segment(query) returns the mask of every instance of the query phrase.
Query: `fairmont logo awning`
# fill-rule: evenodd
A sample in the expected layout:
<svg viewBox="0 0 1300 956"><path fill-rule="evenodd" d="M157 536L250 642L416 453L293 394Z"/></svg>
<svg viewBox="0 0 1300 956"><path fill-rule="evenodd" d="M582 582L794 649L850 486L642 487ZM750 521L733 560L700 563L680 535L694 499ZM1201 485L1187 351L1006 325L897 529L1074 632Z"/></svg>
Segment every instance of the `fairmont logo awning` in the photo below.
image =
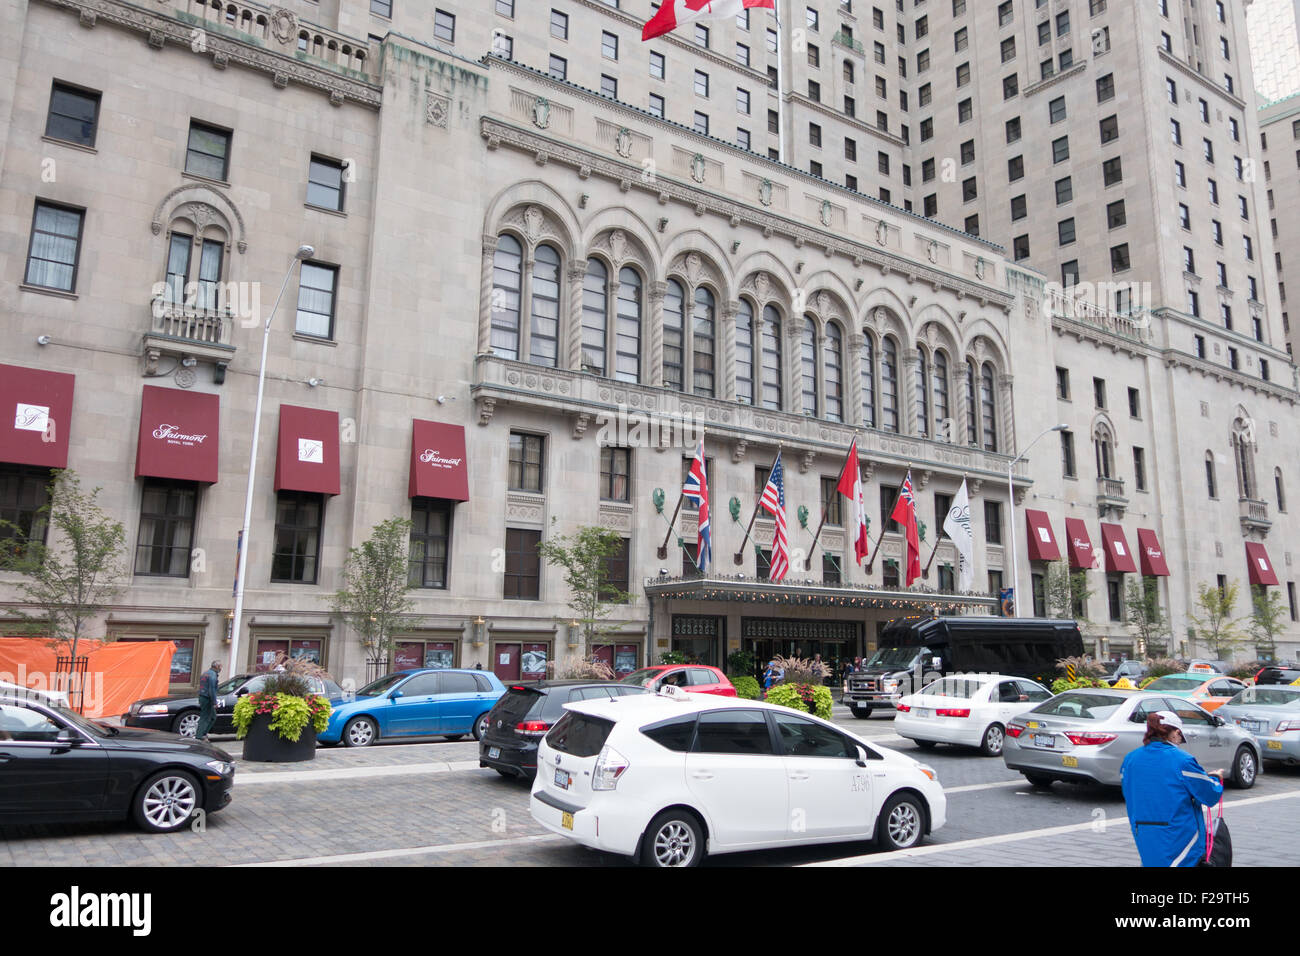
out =
<svg viewBox="0 0 1300 956"><path fill-rule="evenodd" d="M1060 550L1052 532L1049 516L1045 511L1026 509L1026 519L1028 539L1028 553L1030 560L1045 561L1054 561L1060 559Z"/></svg>
<svg viewBox="0 0 1300 956"><path fill-rule="evenodd" d="M1137 567L1128 546L1121 525L1102 522L1101 529L1106 559L1105 564L1107 573L1136 573Z"/></svg>
<svg viewBox="0 0 1300 956"><path fill-rule="evenodd" d="M0 365L0 462L62 469L67 467L69 436L75 380L75 375L9 365Z"/></svg>
<svg viewBox="0 0 1300 956"><path fill-rule="evenodd" d="M143 389L136 464L136 477L172 478L213 484L218 481L220 400L216 394L146 385Z"/></svg>
<svg viewBox="0 0 1300 956"><path fill-rule="evenodd" d="M1154 530L1139 527L1137 531L1141 571L1144 576L1166 576L1170 574L1164 554Z"/></svg>
<svg viewBox="0 0 1300 956"><path fill-rule="evenodd" d="M1258 542L1245 542L1247 558L1249 583L1253 585L1272 586L1278 585L1278 580L1264 545Z"/></svg>
<svg viewBox="0 0 1300 956"><path fill-rule="evenodd" d="M1067 541L1067 548L1069 552L1071 568L1087 570L1093 568L1094 562L1093 547L1083 519L1075 518L1065 518Z"/></svg>
<svg viewBox="0 0 1300 956"><path fill-rule="evenodd" d="M409 486L409 497L425 497L449 499L456 501L469 501L468 474L464 426L415 419L412 424L412 444Z"/></svg>
<svg viewBox="0 0 1300 956"><path fill-rule="evenodd" d="M340 491L340 462L339 417L337 412L302 407L281 404L274 489L337 495Z"/></svg>

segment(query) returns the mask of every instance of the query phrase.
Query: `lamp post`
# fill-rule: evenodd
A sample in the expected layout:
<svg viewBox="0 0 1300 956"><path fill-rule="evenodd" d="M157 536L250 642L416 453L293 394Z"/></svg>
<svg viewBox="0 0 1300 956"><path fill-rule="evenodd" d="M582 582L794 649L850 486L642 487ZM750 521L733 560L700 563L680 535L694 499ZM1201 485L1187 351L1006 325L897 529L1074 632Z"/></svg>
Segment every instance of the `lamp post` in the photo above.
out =
<svg viewBox="0 0 1300 956"><path fill-rule="evenodd" d="M1018 617L1023 616L1020 611L1018 580L1018 557L1015 528L1016 524L1014 507L1014 496L1013 473L1014 467L1028 452L1036 442L1050 432L1067 430L1068 424L1058 424L1041 431L1008 466L1008 499L1009 509L1008 513L1011 532L1012 566L1012 592L1015 612L1014 616Z"/></svg>
<svg viewBox="0 0 1300 956"><path fill-rule="evenodd" d="M303 244L298 248L287 272L272 309L265 322L252 436L243 522L239 537L234 609L231 624L231 632L229 666L231 675L238 673L239 650L244 596L249 532L252 511L265 376L266 359L270 328L283 295L294 270L302 261L314 255L314 247Z"/></svg>

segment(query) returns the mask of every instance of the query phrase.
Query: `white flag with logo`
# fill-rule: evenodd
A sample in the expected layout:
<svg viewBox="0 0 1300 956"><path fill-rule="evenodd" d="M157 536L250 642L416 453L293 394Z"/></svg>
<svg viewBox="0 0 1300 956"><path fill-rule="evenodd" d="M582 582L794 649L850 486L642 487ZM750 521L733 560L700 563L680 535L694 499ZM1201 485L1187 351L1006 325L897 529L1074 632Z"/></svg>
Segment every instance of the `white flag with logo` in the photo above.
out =
<svg viewBox="0 0 1300 956"><path fill-rule="evenodd" d="M957 587L959 591L969 591L973 584L974 575L973 566L973 536L971 526L969 497L966 483L964 479L961 487L950 508L943 524L944 533L953 541L958 553L958 566Z"/></svg>

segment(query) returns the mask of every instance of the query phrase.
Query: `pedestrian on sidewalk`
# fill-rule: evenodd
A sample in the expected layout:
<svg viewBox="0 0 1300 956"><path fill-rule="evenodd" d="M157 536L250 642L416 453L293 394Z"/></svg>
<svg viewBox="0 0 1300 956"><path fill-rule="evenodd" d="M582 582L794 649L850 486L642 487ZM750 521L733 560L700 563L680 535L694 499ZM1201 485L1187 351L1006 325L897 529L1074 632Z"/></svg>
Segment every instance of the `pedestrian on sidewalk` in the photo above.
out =
<svg viewBox="0 0 1300 956"><path fill-rule="evenodd" d="M220 672L222 667L220 661L215 660L210 663L209 669L202 674L199 684L199 692L200 714L195 736L199 740L207 740L208 734L215 722L215 713Z"/></svg>
<svg viewBox="0 0 1300 956"><path fill-rule="evenodd" d="M1130 826L1144 867L1194 867L1204 858L1207 838L1202 807L1218 804L1223 792L1223 770L1206 772L1191 754L1179 749L1178 745L1185 743L1181 719L1170 710L1148 714L1144 746L1127 754L1121 768L1121 782Z"/></svg>
<svg viewBox="0 0 1300 956"><path fill-rule="evenodd" d="M784 669L778 666L775 660L770 660L764 675L764 696L766 697L772 686L780 681L784 676Z"/></svg>

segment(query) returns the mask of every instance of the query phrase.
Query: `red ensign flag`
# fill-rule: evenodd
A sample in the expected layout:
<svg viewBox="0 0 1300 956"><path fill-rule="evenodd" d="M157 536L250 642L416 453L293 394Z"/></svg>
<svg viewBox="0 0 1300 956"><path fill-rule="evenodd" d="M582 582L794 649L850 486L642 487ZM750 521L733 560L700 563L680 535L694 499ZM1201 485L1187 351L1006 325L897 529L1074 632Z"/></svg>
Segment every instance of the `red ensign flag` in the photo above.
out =
<svg viewBox="0 0 1300 956"><path fill-rule="evenodd" d="M737 16L743 9L754 8L775 9L775 0L664 0L658 11L644 26L642 36L643 42L672 31L681 25L699 19L723 19Z"/></svg>

